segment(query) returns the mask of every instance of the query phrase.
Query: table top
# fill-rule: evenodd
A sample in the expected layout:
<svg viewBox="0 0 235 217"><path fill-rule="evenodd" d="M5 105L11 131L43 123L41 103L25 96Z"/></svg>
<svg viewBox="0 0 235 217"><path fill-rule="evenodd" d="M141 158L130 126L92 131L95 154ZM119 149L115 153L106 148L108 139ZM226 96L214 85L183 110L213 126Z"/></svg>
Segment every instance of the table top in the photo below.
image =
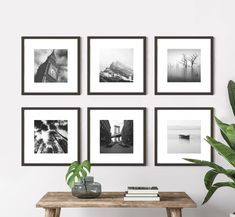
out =
<svg viewBox="0 0 235 217"><path fill-rule="evenodd" d="M196 208L197 206L195 202L184 192L159 192L160 197L161 201L123 201L124 192L103 192L98 198L92 199L80 199L76 197L72 196L71 192L49 192L44 195L36 205L37 208L77 208L81 207L100 208Z"/></svg>

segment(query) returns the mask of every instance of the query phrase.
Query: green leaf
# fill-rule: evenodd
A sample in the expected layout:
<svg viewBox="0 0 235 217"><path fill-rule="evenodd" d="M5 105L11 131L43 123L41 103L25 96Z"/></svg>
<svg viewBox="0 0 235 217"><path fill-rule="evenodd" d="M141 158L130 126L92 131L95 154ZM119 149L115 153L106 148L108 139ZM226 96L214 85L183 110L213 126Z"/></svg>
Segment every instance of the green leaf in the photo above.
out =
<svg viewBox="0 0 235 217"><path fill-rule="evenodd" d="M81 179L86 177L88 172L90 172L90 167L91 169L90 162L86 160L80 164L76 161L71 164L68 169L65 178L70 188L72 188L74 186L75 182L76 179L81 180Z"/></svg>
<svg viewBox="0 0 235 217"><path fill-rule="evenodd" d="M233 113L235 116L235 84L234 82L230 80L228 84L228 91L230 103L232 107Z"/></svg>
<svg viewBox="0 0 235 217"><path fill-rule="evenodd" d="M232 148L231 142L229 140L225 133L221 130L220 131L222 136L228 145Z"/></svg>
<svg viewBox="0 0 235 217"><path fill-rule="evenodd" d="M226 130L226 132L223 132L227 135L226 136L230 142L230 146L234 151L235 149L235 125L233 124L232 124L228 126Z"/></svg>
<svg viewBox="0 0 235 217"><path fill-rule="evenodd" d="M212 169L213 170L209 170L206 174L204 178L204 183L208 191L210 189L217 175L219 174L216 170Z"/></svg>
<svg viewBox="0 0 235 217"><path fill-rule="evenodd" d="M230 124L226 124L221 121L217 118L215 117L216 122L221 131L221 133L223 137L229 146L234 150L235 150L235 126L234 124L228 125Z"/></svg>
<svg viewBox="0 0 235 217"><path fill-rule="evenodd" d="M84 160L82 163L82 167L85 167L88 171L89 173L90 171L91 166L89 161L88 160Z"/></svg>
<svg viewBox="0 0 235 217"><path fill-rule="evenodd" d="M206 166L210 167L214 169L218 172L221 173L225 173L226 171L224 168L212 162L201 160L193 159L183 158L184 160L197 164L202 166Z"/></svg>
<svg viewBox="0 0 235 217"><path fill-rule="evenodd" d="M220 182L218 183L217 183L212 186L211 187L208 192L205 198L204 199L203 203L201 204L205 204L212 196L218 188L223 187L230 187L235 189L235 183L233 182Z"/></svg>
<svg viewBox="0 0 235 217"><path fill-rule="evenodd" d="M226 171L226 175L232 178L233 178L233 179L235 183L235 170L229 169L227 170Z"/></svg>
<svg viewBox="0 0 235 217"><path fill-rule="evenodd" d="M74 185L75 181L75 174L74 174L72 175L71 175L67 181L67 183L71 189Z"/></svg>
<svg viewBox="0 0 235 217"><path fill-rule="evenodd" d="M229 125L225 123L224 123L216 117L215 118L216 123L223 132L226 132L226 130Z"/></svg>
<svg viewBox="0 0 235 217"><path fill-rule="evenodd" d="M232 165L235 167L235 151L229 147L215 140L214 138L210 137L207 136L206 139L207 142L220 154Z"/></svg>

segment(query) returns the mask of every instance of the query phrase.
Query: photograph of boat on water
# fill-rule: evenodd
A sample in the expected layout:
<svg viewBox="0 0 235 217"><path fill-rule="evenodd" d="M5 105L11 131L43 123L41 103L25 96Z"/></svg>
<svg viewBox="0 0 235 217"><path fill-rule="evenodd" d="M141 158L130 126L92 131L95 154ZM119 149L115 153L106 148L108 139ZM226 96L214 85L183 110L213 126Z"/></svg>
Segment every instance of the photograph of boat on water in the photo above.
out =
<svg viewBox="0 0 235 217"><path fill-rule="evenodd" d="M211 161L213 161L212 155L212 151L211 147L205 140L206 136L213 136L213 108L201 108L184 107L186 108L178 107L174 108L170 107L161 108L155 108L155 165L188 165L193 166L194 164L189 163L183 159L186 158L190 158Z"/></svg>
<svg viewBox="0 0 235 217"><path fill-rule="evenodd" d="M168 153L200 153L201 149L201 121L199 120L169 120L167 124L167 149Z"/></svg>

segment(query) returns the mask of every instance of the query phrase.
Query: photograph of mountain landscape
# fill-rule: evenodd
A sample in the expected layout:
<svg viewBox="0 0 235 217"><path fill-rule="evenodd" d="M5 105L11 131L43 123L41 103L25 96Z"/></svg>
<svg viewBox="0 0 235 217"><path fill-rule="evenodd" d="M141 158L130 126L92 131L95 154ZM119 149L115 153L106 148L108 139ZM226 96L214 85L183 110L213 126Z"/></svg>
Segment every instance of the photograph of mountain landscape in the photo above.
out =
<svg viewBox="0 0 235 217"><path fill-rule="evenodd" d="M110 49L101 49L100 52L100 70L99 81L102 82L133 82L133 49L128 49L130 48L124 49L114 49L108 48Z"/></svg>

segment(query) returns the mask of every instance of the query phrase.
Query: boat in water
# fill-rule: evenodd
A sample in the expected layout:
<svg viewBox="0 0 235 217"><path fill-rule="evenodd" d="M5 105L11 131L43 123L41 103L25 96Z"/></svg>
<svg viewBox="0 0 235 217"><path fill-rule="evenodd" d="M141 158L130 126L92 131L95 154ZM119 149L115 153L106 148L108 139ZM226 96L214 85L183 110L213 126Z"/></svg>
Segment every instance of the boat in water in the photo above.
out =
<svg viewBox="0 0 235 217"><path fill-rule="evenodd" d="M190 140L188 139L190 139L190 135L179 134L179 138L184 139Z"/></svg>

